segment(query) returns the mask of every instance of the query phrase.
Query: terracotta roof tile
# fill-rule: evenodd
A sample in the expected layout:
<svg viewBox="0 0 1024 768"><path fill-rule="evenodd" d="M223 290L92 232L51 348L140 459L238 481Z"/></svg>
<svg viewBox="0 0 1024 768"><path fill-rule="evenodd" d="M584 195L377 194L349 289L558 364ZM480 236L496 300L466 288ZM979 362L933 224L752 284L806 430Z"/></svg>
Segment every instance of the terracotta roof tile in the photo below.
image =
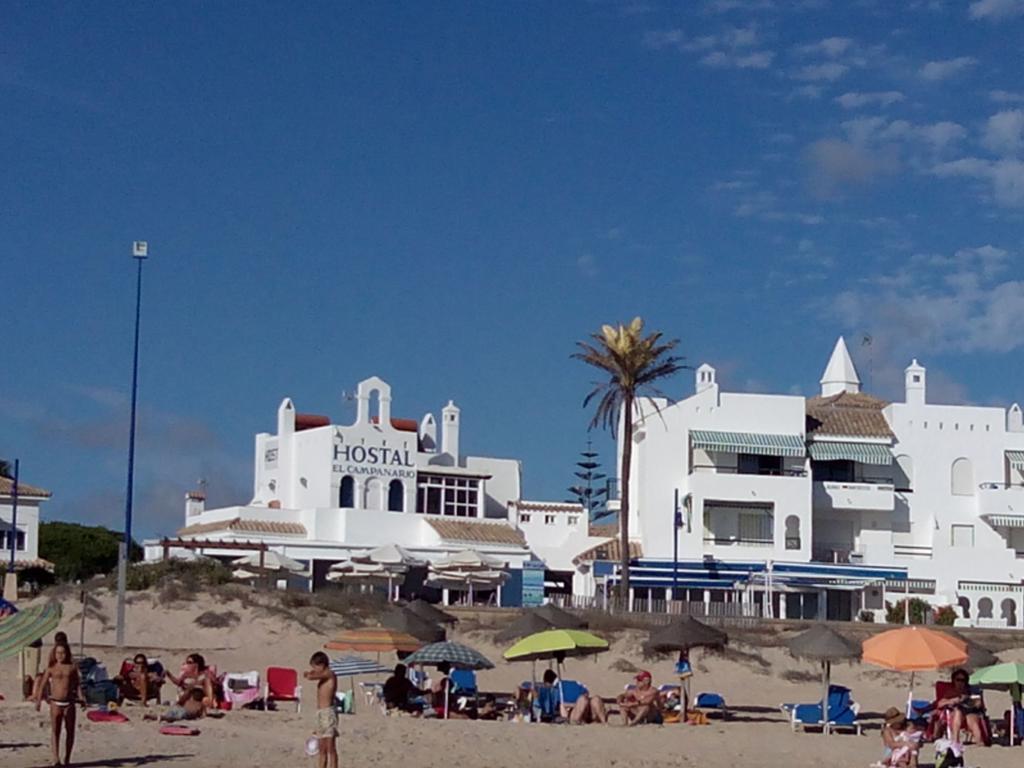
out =
<svg viewBox="0 0 1024 768"><path fill-rule="evenodd" d="M600 561L619 562L621 558L620 539L614 538L598 544L582 552L573 559L573 563ZM641 543L637 541L630 541L629 546L629 553L630 559L637 559L643 556Z"/></svg>
<svg viewBox="0 0 1024 768"><path fill-rule="evenodd" d="M583 513L583 506L576 502L554 502L521 500L509 503L515 506L519 511L541 511L558 512Z"/></svg>
<svg viewBox="0 0 1024 768"><path fill-rule="evenodd" d="M307 532L305 526L299 523L270 521L236 518L214 522L195 524L179 529L176 534L180 537L201 535L217 531L285 535L300 535L305 536Z"/></svg>
<svg viewBox="0 0 1024 768"><path fill-rule="evenodd" d="M426 519L427 523L436 531L443 540L468 543L510 545L525 547L525 535L519 530L503 522L486 523L482 522L431 517Z"/></svg>
<svg viewBox="0 0 1024 768"><path fill-rule="evenodd" d="M589 535L593 537L606 537L610 538L616 536L619 531L619 527L617 523L607 523L605 524L591 524L589 528Z"/></svg>
<svg viewBox="0 0 1024 768"><path fill-rule="evenodd" d="M18 487L19 493L19 497L28 497L47 498L52 495L50 491L21 482L20 481ZM13 493L13 479L4 477L0 477L0 496L11 496Z"/></svg>
<svg viewBox="0 0 1024 768"><path fill-rule="evenodd" d="M52 573L55 567L53 563L47 560L40 558L33 560L16 560L14 566L16 571L20 571L28 569L32 569L36 568L45 570Z"/></svg>
<svg viewBox="0 0 1024 768"><path fill-rule="evenodd" d="M806 433L808 437L840 436L859 437L875 437L892 439L894 435L882 411L889 404L885 401L862 393L852 393L844 392L833 396L809 398L806 403Z"/></svg>

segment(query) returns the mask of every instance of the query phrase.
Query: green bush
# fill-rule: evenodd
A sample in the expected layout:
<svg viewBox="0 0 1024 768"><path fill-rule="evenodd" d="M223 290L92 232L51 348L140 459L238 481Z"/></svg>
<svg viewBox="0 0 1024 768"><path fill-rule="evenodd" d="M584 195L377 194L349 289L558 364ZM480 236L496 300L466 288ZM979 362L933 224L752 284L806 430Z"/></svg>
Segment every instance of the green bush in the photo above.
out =
<svg viewBox="0 0 1024 768"><path fill-rule="evenodd" d="M42 522L39 527L39 556L55 564L54 575L58 581L68 581L85 580L95 575L111 573L116 570L118 559L118 548L123 535L101 526L84 526L77 523L59 522ZM142 548L133 541L130 548L129 561L140 561L143 554Z"/></svg>
<svg viewBox="0 0 1024 768"><path fill-rule="evenodd" d="M928 602L919 598L910 598L910 624L924 624L926 620L925 617L931 614L932 609ZM900 600L894 603L886 602L886 622L892 624L903 624L905 620L905 600Z"/></svg>
<svg viewBox="0 0 1024 768"><path fill-rule="evenodd" d="M953 626L958 616L957 611L951 606L947 605L935 609L933 614L934 624L942 626Z"/></svg>
<svg viewBox="0 0 1024 768"><path fill-rule="evenodd" d="M232 578L230 569L216 561L199 561L191 562L172 559L158 562L134 564L127 569L126 588L130 591L143 591L158 587L164 589L172 583L180 587L186 592L194 592L210 587L217 586L230 582ZM169 591L167 598L173 600ZM178 594L179 590L175 589L173 593Z"/></svg>
<svg viewBox="0 0 1024 768"><path fill-rule="evenodd" d="M858 614L859 621L867 623L875 623L875 615L873 611L867 610L863 610Z"/></svg>

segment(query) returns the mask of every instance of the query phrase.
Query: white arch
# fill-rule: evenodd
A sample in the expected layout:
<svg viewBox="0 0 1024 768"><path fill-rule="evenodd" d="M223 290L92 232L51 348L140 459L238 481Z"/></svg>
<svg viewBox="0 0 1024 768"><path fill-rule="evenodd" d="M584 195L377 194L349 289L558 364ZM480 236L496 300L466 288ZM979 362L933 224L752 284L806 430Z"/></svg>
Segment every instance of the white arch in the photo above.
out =
<svg viewBox="0 0 1024 768"><path fill-rule="evenodd" d="M386 508L385 503L386 498L385 493L385 487L381 479L377 477L371 477L365 483L363 508L368 509L383 510Z"/></svg>
<svg viewBox="0 0 1024 768"><path fill-rule="evenodd" d="M951 493L954 495L969 496L974 495L974 490L975 486L973 468L971 460L965 457L960 457L955 460L951 467Z"/></svg>

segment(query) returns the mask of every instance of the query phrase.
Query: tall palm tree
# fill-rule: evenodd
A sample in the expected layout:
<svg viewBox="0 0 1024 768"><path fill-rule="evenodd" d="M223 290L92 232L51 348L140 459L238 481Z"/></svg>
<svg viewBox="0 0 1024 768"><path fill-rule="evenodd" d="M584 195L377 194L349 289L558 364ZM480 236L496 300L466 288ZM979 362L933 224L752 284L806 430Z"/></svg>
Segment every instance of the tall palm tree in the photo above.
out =
<svg viewBox="0 0 1024 768"><path fill-rule="evenodd" d="M579 350L571 356L606 373L609 379L603 383L598 382L582 403L586 407L597 397L598 403L589 428L605 427L615 438L620 418L623 437L620 473L620 504L619 519L621 562L621 593L628 598L630 586L629 529L629 498L634 416L638 406L637 398L647 395L661 395L653 385L684 368L683 358L671 354L679 342L675 339L663 342L661 332L653 332L645 337L643 320L637 316L629 325L603 325L600 333L591 334L590 340L577 342Z"/></svg>

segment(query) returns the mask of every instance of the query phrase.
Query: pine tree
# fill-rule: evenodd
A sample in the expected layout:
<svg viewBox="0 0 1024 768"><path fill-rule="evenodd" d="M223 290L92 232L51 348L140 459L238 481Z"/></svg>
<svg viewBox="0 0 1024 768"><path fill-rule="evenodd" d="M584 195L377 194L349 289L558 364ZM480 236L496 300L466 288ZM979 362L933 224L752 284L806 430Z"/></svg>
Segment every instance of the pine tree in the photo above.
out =
<svg viewBox="0 0 1024 768"><path fill-rule="evenodd" d="M576 463L578 470L573 473L579 481L568 489L574 498L569 500L578 503L588 510L590 520L597 518L604 512L608 489L606 485L595 488L595 484L600 485L600 481L606 478L606 475L600 472L600 463L596 460L599 454L592 450L592 442L588 439L586 450L580 453L581 460Z"/></svg>

